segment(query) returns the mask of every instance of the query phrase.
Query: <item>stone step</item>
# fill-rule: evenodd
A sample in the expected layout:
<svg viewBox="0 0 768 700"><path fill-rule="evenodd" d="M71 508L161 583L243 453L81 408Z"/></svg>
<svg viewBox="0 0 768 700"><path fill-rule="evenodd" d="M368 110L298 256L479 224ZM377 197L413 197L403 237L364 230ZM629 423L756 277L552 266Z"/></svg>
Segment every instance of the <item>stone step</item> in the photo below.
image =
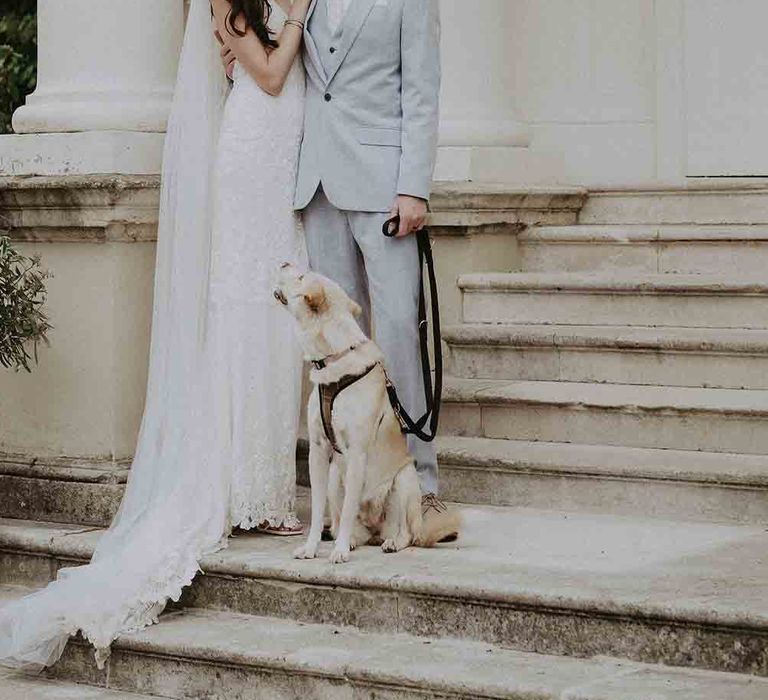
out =
<svg viewBox="0 0 768 700"><path fill-rule="evenodd" d="M500 183L460 182L443 181L434 184L431 199L430 227L438 227L456 224L456 216L462 216L461 226L473 226L502 223L507 224L519 223L531 225L543 222L548 225L566 225L575 223L588 197L587 191L581 187L560 186L518 187Z"/></svg>
<svg viewBox="0 0 768 700"><path fill-rule="evenodd" d="M764 275L751 281L735 275L663 275L620 273L486 273L460 276L459 285L463 292L463 321L469 323L491 323L686 327L709 328L768 328L768 282Z"/></svg>
<svg viewBox="0 0 768 700"><path fill-rule="evenodd" d="M105 526L110 523L120 503L129 469L123 467L118 469L42 463L36 460L24 460L20 457L0 456L0 517L44 520L53 522L76 523L87 525Z"/></svg>
<svg viewBox="0 0 768 700"><path fill-rule="evenodd" d="M181 700L204 698L208 700L253 700L264 698L321 698L329 700L356 698L382 698L393 700L460 698L484 700L560 700L567 698L586 700L641 700L661 689L680 700L762 700L768 692L768 680L746 675L664 667L633 663L613 658L576 659L519 652L484 643L424 638L400 633L380 634L342 626L300 623L266 617L202 610L166 614L158 625L124 637L115 644L104 671L95 670L91 652L83 643L71 642L49 675L95 686ZM132 697L113 692L105 696L83 688L68 699L120 700Z"/></svg>
<svg viewBox="0 0 768 700"><path fill-rule="evenodd" d="M768 224L768 189L765 184L714 186L708 183L703 185L695 184L683 189L591 191L579 217L579 222L583 224L672 224L719 225L742 224L747 225Z"/></svg>
<svg viewBox="0 0 768 700"><path fill-rule="evenodd" d="M725 272L761 276L768 265L768 225L675 225L657 226L622 224L609 225L545 226L527 228L518 235L522 269L528 272L546 272L625 271L651 273L705 274L721 274Z"/></svg>
<svg viewBox="0 0 768 700"><path fill-rule="evenodd" d="M506 508L478 507L463 509L465 524L459 543L428 550L411 549L389 557L376 548L359 549L346 566L333 566L325 560L332 545L322 544L321 559L305 563L290 558L297 541L251 534L234 537L227 549L203 560L200 574L181 600L189 608L274 617L309 624L343 625L384 634L404 633L423 637L481 642L527 652L580 657L609 655L635 661L768 676L768 534L764 526L731 525ZM42 587L60 567L88 560L101 532L60 525L7 520L0 522L0 584ZM195 635L184 634L187 644L195 644ZM264 645L269 644L268 636L256 635Z"/></svg>
<svg viewBox="0 0 768 700"><path fill-rule="evenodd" d="M116 468L90 466L84 467L75 465L48 464L0 455L0 518L13 518L105 527L110 524L120 505L130 469L124 467ZM306 449L301 449L298 455L297 467L301 471L306 472Z"/></svg>
<svg viewBox="0 0 768 700"><path fill-rule="evenodd" d="M445 384L441 426L447 435L502 439L640 447L768 455L768 390L713 389L563 382L450 379Z"/></svg>
<svg viewBox="0 0 768 700"><path fill-rule="evenodd" d="M768 523L768 464L764 456L654 449L456 437L444 437L439 440L440 481L442 495L451 501L575 512L626 515L699 521L745 523Z"/></svg>
<svg viewBox="0 0 768 700"><path fill-rule="evenodd" d="M437 440L438 460L441 466L441 488L449 500L471 504L529 506L537 508L558 508L591 512L644 514L655 517L675 517L713 521L754 522L768 520L768 506L762 474L768 470L764 456L561 443L549 443L442 436ZM47 470L43 473L9 469L0 476L0 517L107 527L118 509L124 488L124 475L114 484L114 472L99 473L91 469L79 480L70 479L78 470ZM303 486L309 485L306 463L307 445L301 440L298 453L298 480ZM563 486L554 492L553 478Z"/></svg>
<svg viewBox="0 0 768 700"><path fill-rule="evenodd" d="M466 324L445 328L443 335L448 347L447 368L449 374L462 378L590 382L697 387L768 389L768 331L750 329L661 328L617 326L518 325Z"/></svg>
<svg viewBox="0 0 768 700"><path fill-rule="evenodd" d="M0 696L4 700L149 700L153 696L89 686L79 683L53 680L41 676L0 668Z"/></svg>

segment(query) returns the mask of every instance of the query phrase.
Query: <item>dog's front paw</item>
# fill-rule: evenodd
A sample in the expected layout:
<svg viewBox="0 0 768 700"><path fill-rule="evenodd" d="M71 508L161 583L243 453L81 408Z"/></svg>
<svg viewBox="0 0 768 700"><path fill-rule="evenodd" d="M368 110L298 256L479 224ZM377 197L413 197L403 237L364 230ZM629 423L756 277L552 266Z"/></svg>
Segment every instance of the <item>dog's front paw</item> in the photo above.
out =
<svg viewBox="0 0 768 700"><path fill-rule="evenodd" d="M384 553L396 553L398 550L396 543L394 539L391 538L386 540L382 543L381 548Z"/></svg>
<svg viewBox="0 0 768 700"><path fill-rule="evenodd" d="M332 552L329 558L330 563L335 564L339 564L346 563L350 560L350 555L349 551L344 550L336 548Z"/></svg>
<svg viewBox="0 0 768 700"><path fill-rule="evenodd" d="M308 543L296 549L293 554L293 558L303 560L314 559L317 555L318 546Z"/></svg>

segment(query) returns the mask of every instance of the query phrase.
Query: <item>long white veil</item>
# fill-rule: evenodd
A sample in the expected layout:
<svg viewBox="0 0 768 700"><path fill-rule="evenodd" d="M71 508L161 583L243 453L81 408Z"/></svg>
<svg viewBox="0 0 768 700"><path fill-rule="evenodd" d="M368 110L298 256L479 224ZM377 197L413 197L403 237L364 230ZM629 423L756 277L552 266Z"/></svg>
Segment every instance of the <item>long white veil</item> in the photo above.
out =
<svg viewBox="0 0 768 700"><path fill-rule="evenodd" d="M95 645L101 666L115 637L153 623L169 599L178 600L182 587L191 583L203 556L223 546L228 532L229 475L221 447L226 436L215 434L220 421L210 419L218 409L206 385L207 369L206 317L212 214L212 179L220 119L227 86L211 29L209 0L192 0L165 145L157 255L149 380L145 408L138 444L125 496L113 524L100 541L90 565L62 570L48 587L0 609L0 662L27 667L49 666L59 658L69 637L79 630Z"/></svg>

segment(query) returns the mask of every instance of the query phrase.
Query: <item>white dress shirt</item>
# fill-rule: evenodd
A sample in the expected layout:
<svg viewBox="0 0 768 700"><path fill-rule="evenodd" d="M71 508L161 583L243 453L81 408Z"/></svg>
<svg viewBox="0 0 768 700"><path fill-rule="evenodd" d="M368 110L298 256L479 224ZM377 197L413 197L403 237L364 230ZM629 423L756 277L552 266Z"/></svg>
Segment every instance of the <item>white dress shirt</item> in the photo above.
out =
<svg viewBox="0 0 768 700"><path fill-rule="evenodd" d="M331 30L335 32L339 29L348 10L352 0L328 0L328 19Z"/></svg>

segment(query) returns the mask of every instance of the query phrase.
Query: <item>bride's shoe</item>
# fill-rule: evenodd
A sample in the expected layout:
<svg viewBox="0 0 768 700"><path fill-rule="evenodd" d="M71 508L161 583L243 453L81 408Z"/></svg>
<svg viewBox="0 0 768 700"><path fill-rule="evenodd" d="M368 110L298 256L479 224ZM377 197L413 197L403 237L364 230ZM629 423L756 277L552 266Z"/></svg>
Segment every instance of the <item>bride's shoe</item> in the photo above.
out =
<svg viewBox="0 0 768 700"><path fill-rule="evenodd" d="M271 525L269 521L265 521L256 527L257 532L270 535L286 537L289 536L298 536L304 534L304 526L296 516L290 516L278 525Z"/></svg>

